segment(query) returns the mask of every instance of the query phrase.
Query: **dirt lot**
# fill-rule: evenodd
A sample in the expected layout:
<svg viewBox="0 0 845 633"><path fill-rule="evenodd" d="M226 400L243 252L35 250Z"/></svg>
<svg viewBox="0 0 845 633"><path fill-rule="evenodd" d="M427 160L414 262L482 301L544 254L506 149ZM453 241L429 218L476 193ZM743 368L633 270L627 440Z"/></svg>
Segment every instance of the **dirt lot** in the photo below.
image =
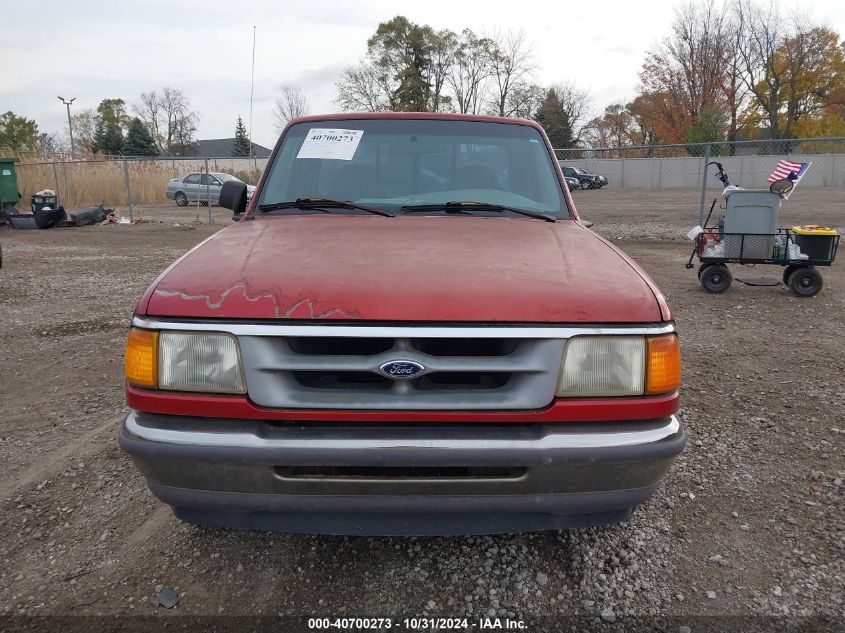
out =
<svg viewBox="0 0 845 633"><path fill-rule="evenodd" d="M0 615L95 614L433 615L572 616L610 625L634 616L677 616L671 630L700 630L704 616L771 616L845 618L845 355L845 264L823 270L825 289L815 298L798 300L783 287L734 286L722 296L705 295L684 265L690 246L682 237L698 218L698 194L687 191L602 191L577 192L580 213L637 259L663 289L676 314L684 351L683 419L691 440L659 494L624 524L610 528L514 536L398 539L291 536L197 528L180 523L150 493L115 440L123 405L122 348L134 302L157 273L181 253L226 223L226 213L215 209L216 226L194 224L198 209L138 209L135 213L161 223L31 231L0 230L5 263L0 274L0 474ZM798 191L786 205L786 222L845 224L845 191ZM176 588L180 604L170 612L156 605L159 585ZM747 276L780 275L780 268L743 271Z"/></svg>

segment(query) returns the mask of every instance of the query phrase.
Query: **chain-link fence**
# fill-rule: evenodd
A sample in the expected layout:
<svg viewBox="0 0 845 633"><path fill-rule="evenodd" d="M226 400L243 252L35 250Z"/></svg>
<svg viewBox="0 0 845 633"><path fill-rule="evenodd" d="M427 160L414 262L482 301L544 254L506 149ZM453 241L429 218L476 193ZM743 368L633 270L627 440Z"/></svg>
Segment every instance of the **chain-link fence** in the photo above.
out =
<svg viewBox="0 0 845 633"><path fill-rule="evenodd" d="M801 181L801 188L815 188L820 187L845 189L845 138L831 138L795 139L631 146L613 148L567 149L555 150L562 166L578 168L588 172L607 177L607 187L639 189L679 189L699 191L700 221L704 216L704 205L709 193L722 191L723 185L714 177L715 167L706 165L713 160L721 163L729 175L731 183L748 188L768 188L767 181L781 159L812 164Z"/></svg>
<svg viewBox="0 0 845 633"><path fill-rule="evenodd" d="M136 206L174 204L166 195L168 180L193 174L228 173L250 184L255 184L267 165L268 158L211 157L207 158L167 158L150 159L137 158L64 160L33 162L22 162L16 165L19 189L25 202L32 194L44 189L55 189L61 205L68 209L81 208L99 204L109 207L126 209L130 221ZM194 186L188 196L188 205L205 205L210 191ZM207 221L211 222L211 210L209 206Z"/></svg>
<svg viewBox="0 0 845 633"><path fill-rule="evenodd" d="M705 201L710 193L721 191L722 185L714 176L715 167L707 165L712 161L720 162L729 174L732 183L749 188L764 188L779 159L813 163L800 183L802 188L845 188L845 138L814 138L806 139L772 140L592 148L560 149L555 153L563 166L578 168L607 178L607 187L613 188L685 190L685 198L695 197L703 220ZM96 204L125 209L131 220L134 206L174 204L166 195L168 180L194 173L229 173L250 184L256 184L269 159L228 157L190 158L168 157L149 159L139 158L23 161L17 165L18 185L25 201L35 192L48 188L56 191L62 204L68 209L86 207ZM200 191L189 197L188 203L197 206L205 203L208 193ZM207 220L213 218L209 207Z"/></svg>

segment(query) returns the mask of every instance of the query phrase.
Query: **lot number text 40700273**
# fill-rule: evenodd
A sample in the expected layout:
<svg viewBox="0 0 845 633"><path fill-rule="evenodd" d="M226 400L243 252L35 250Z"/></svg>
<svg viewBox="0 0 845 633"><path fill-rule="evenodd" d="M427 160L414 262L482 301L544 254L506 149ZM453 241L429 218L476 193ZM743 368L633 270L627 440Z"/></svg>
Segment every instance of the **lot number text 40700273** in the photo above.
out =
<svg viewBox="0 0 845 633"><path fill-rule="evenodd" d="M414 631L457 631L466 630L497 631L527 631L526 623L521 620L507 618L487 617L474 620L467 618L451 618L420 616L422 617L390 618L345 617L337 618L308 618L308 629L313 630L376 631L392 629Z"/></svg>

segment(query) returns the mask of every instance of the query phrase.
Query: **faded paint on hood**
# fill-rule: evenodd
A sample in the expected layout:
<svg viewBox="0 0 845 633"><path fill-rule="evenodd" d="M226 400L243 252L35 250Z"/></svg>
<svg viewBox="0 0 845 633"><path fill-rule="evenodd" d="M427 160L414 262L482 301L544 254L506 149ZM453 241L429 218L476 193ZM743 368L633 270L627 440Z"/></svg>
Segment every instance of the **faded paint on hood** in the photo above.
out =
<svg viewBox="0 0 845 633"><path fill-rule="evenodd" d="M160 276L139 304L139 313L152 316L259 319L328 319L384 321L583 323L661 321L661 309L652 286L619 251L573 221L548 222L523 218L418 216L389 218L338 214L265 217L237 223L219 232L180 259Z"/></svg>

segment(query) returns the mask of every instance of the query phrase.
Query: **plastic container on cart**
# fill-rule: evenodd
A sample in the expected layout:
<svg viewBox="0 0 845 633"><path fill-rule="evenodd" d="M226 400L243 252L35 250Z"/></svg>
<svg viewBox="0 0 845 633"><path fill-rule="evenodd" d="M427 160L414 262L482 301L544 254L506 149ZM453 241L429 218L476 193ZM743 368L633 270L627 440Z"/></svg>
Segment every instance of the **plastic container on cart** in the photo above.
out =
<svg viewBox="0 0 845 633"><path fill-rule="evenodd" d="M806 254L810 260L822 260L831 259L834 251L839 233L836 229L812 225L803 227L795 226L791 228L792 232L796 235L795 240L802 253Z"/></svg>
<svg viewBox="0 0 845 633"><path fill-rule="evenodd" d="M725 234L725 256L731 258L741 257L755 259L771 258L775 244L781 200L781 196L766 189L745 189L734 187L725 190L726 207L723 228ZM752 240L742 240L736 236L754 234L762 236Z"/></svg>

